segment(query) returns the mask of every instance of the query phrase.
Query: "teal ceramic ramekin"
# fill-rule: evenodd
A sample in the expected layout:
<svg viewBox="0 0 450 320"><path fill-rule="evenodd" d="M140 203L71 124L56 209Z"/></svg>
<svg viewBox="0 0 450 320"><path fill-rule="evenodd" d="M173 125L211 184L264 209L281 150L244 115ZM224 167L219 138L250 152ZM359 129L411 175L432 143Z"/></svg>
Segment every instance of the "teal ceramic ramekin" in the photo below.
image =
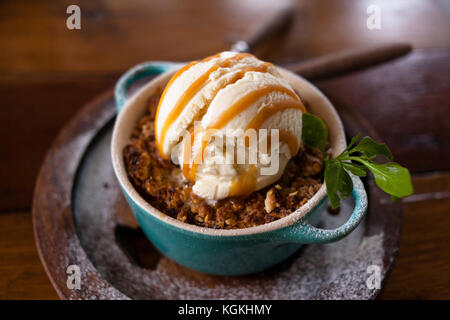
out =
<svg viewBox="0 0 450 320"><path fill-rule="evenodd" d="M315 243L326 243L336 241L346 236L355 229L365 215L367 204L367 196L362 183L358 177L352 177L354 185L352 194L355 204L354 210L345 224L333 230L320 229L314 226L318 221L327 204L326 187L322 186L318 192L302 207L285 218L266 224L250 228L229 230L210 229L184 223L168 216L153 207L140 196L129 181L124 164L122 152L138 119L144 114L149 96L163 88L181 64L166 62L147 62L139 65L131 69L120 78L116 86L115 95L118 113L113 132L111 148L113 168L125 196L144 233L161 252L171 259L188 268L209 274L222 275L240 275L252 273L266 269L286 259L304 244ZM304 79L280 67L279 72L289 81L305 102L309 111L321 117L328 125L333 156L338 155L346 146L345 136L342 124L334 108L325 96L315 87ZM158 75L128 98L127 90L134 82L150 75Z"/></svg>

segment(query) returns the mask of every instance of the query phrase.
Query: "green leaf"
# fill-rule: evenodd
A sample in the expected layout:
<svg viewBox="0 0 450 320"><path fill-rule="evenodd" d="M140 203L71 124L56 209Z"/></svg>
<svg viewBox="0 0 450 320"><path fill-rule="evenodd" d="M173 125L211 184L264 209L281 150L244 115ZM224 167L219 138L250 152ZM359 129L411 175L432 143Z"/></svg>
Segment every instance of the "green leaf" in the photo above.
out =
<svg viewBox="0 0 450 320"><path fill-rule="evenodd" d="M318 148L324 152L325 145L328 135L328 129L325 123L318 117L312 114L308 113L303 113L302 120L302 139L304 144L309 147L314 148Z"/></svg>
<svg viewBox="0 0 450 320"><path fill-rule="evenodd" d="M331 206L334 208L338 207L340 204L340 199L344 200L351 194L353 187L353 183L349 174L345 171L341 162L337 160L330 160L326 162L325 171L325 180L327 191Z"/></svg>
<svg viewBox="0 0 450 320"><path fill-rule="evenodd" d="M339 207L340 201L338 194L339 183L340 169L339 162L335 160L331 160L326 162L325 171L324 176L327 189L327 192L331 206L334 208Z"/></svg>
<svg viewBox="0 0 450 320"><path fill-rule="evenodd" d="M360 165L354 163L350 163L344 162L342 163L344 168L345 169L356 175L360 177L365 177L367 174L364 167Z"/></svg>
<svg viewBox="0 0 450 320"><path fill-rule="evenodd" d="M360 133L359 133L354 137L352 138L350 142L346 148L343 153L346 151L350 150L350 148L352 148L357 142L360 138Z"/></svg>
<svg viewBox="0 0 450 320"><path fill-rule="evenodd" d="M367 136L362 139L360 143L350 151L350 153L357 152L357 151L362 153L368 157L373 157L377 155L383 155L387 157L388 159L392 160L393 158L392 154L386 144L380 144L376 143L373 139Z"/></svg>
<svg viewBox="0 0 450 320"><path fill-rule="evenodd" d="M392 162L384 164L378 164L372 160L378 155L382 155L390 159L394 157L385 143L380 144L376 142L371 138L367 136L361 139L359 134L352 138L348 146L339 156L334 159L329 159L328 155L325 155L325 167L324 178L330 203L333 208L339 207L341 201L347 198L351 193L354 185L348 172L361 177L367 176L366 170L370 170L374 175L376 184L384 191L392 196L393 202L398 198L407 196L413 194L413 190L409 170L396 163ZM319 149L324 153L325 144L328 136L328 129L324 122L318 117L308 113L303 113L302 139L304 144L309 147ZM352 154L357 152L361 153L361 156ZM347 162L350 160L354 162Z"/></svg>
<svg viewBox="0 0 450 320"><path fill-rule="evenodd" d="M393 162L382 164L378 164L374 162L360 159L358 161L364 164L374 175L377 186L387 193L395 197L399 198L411 195L413 191L410 174L407 168L403 167L398 164Z"/></svg>
<svg viewBox="0 0 450 320"><path fill-rule="evenodd" d="M342 167L342 174L341 172L342 179L340 185L340 190L339 192L342 200L344 200L350 196L352 192L353 188L353 182L350 176L347 171L345 171Z"/></svg>

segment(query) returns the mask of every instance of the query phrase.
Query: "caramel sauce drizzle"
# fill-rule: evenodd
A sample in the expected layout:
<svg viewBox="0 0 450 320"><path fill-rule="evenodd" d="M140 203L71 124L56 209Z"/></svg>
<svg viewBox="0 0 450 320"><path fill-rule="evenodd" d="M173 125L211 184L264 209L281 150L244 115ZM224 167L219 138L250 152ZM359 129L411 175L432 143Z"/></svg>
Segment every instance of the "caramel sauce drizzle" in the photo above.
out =
<svg viewBox="0 0 450 320"><path fill-rule="evenodd" d="M187 153L186 151L189 147L187 146L187 142L191 141L191 147L192 149L194 139L192 135L193 135L192 129L190 133L191 136L191 140L185 140L184 149L185 150L183 158L183 173L184 177L192 182L195 178L197 169L199 165L203 159L203 154L206 147L211 137L207 137L205 134L202 138L202 146L201 151L195 155L195 159L192 163L192 157L191 152ZM266 72L267 70L273 64L265 63L260 66L246 67L241 70L235 74L232 78L219 89L217 90L216 94L222 89L229 85L233 84L244 77L247 72L251 71L262 72ZM206 109L208 109L210 104L215 97L215 96L210 100ZM204 134L204 132L199 132L194 134L200 133ZM210 127L209 133L212 129Z"/></svg>
<svg viewBox="0 0 450 320"><path fill-rule="evenodd" d="M260 112L249 124L255 123L254 129L258 130L260 125L256 126L259 122L263 123L266 115L274 114L288 108L296 108L301 110L304 112L305 109L299 97L292 90L280 85L269 85L256 90L255 90L239 99L217 118L215 122L211 123L205 130L221 129L231 120L241 112L249 107L258 100L264 96L272 92L281 92L287 94L294 99L287 102L283 100L283 104L276 104L276 107L266 108L267 112L262 112L262 116L259 117ZM286 131L282 133L283 130L280 130L280 140L286 142L290 149L292 155L295 155L298 150L298 143L296 137ZM183 171L185 178L191 181L195 179L197 169L200 162L193 163L189 166L185 164L190 163L187 158L183 158ZM209 140L208 137L202 137L202 146L194 157L195 159L202 158L204 152Z"/></svg>
<svg viewBox="0 0 450 320"><path fill-rule="evenodd" d="M254 118L250 122L247 126L245 130L252 129L257 130L261 127L263 123L277 113L283 111L287 109L298 109L305 113L305 107L301 101L286 100L282 101L276 102L262 108ZM297 153L299 144L298 143L296 136L289 131L283 130L279 130L279 140L288 144L291 155L292 157ZM246 145L248 146L248 141L246 141Z"/></svg>
<svg viewBox="0 0 450 320"><path fill-rule="evenodd" d="M189 140L184 142L184 146L183 165L182 170L184 177L190 181L194 181L196 176L196 172L199 165L203 159L203 153L209 141L209 138L207 138L204 131L201 131L197 133L193 133L192 130L190 134L191 136L191 148L187 147L186 144ZM194 144L194 138L195 134L202 134L201 144L202 142L201 148L202 152L195 153L194 157L192 157L192 148ZM187 156L186 152L190 153Z"/></svg>
<svg viewBox="0 0 450 320"><path fill-rule="evenodd" d="M237 178L233 178L230 188L229 195L231 196L244 195L248 195L255 191L257 182L258 173L258 169L253 165L251 165L250 169L246 171L240 173ZM294 134L289 131L283 130L279 130L279 141L284 141L289 146L291 155L295 155L297 152L299 147L298 143L297 138ZM268 144L268 148L270 151L272 141L271 140L271 136L269 136Z"/></svg>
<svg viewBox="0 0 450 320"><path fill-rule="evenodd" d="M256 188L257 179L258 175L258 170L253 164L249 169L240 173L239 178L234 178L231 184L229 194L231 196L244 195L248 195L252 193Z"/></svg>
<svg viewBox="0 0 450 320"><path fill-rule="evenodd" d="M290 152L291 156L293 156L297 153L299 148L299 144L297 138L292 132L285 130L279 130L279 140L280 142L284 142L288 145ZM272 140L272 136L269 136L268 143L268 150L272 149L271 148Z"/></svg>
<svg viewBox="0 0 450 320"><path fill-rule="evenodd" d="M246 57L252 56L251 54L245 53L241 53L230 57L219 63L214 65L192 83L183 93L169 113L162 126L161 130L161 134L157 136L157 146L160 153L163 158L167 158L163 151L163 147L166 135L169 128L182 112L187 104L208 82L211 73L222 67L228 67L232 64ZM171 79L167 85L160 100L157 111L156 119L158 119L159 110L166 93L175 80L177 78L185 71L199 62L191 62L191 63L179 70ZM207 62L221 55L217 54L206 58L200 62Z"/></svg>
<svg viewBox="0 0 450 320"><path fill-rule="evenodd" d="M280 130L279 133L279 139L281 142L285 142L289 147L291 156L292 157L297 154L299 147L299 143L296 136L291 132L290 131Z"/></svg>
<svg viewBox="0 0 450 320"><path fill-rule="evenodd" d="M244 110L250 107L254 103L261 98L266 95L273 92L279 92L287 94L295 100L300 101L299 97L292 90L280 85L267 85L267 86L257 89L246 95L241 98L233 104L224 112L212 123L207 127L218 129L223 128L227 123Z"/></svg>
<svg viewBox="0 0 450 320"><path fill-rule="evenodd" d="M184 139L184 143L183 148L184 148L183 155L182 172L185 178L189 180L194 180L190 178L192 171L190 167L190 163L192 162L192 149L194 142L195 135L194 133L194 129L192 129L189 133Z"/></svg>
<svg viewBox="0 0 450 320"><path fill-rule="evenodd" d="M263 107L257 114L249 123L245 129L253 129L258 130L262 125L266 121L274 115L279 112L281 112L287 109L297 109L305 112L304 106L300 101L286 100L282 100Z"/></svg>
<svg viewBox="0 0 450 320"><path fill-rule="evenodd" d="M161 107L163 101L167 92L175 80L183 73L191 67L198 63L198 61L192 61L177 71L174 75L169 81L164 90L162 94L159 102L158 105L155 118L155 136L157 144L160 154L163 158L166 158L162 151L162 139L159 137L158 132L158 121L157 121Z"/></svg>
<svg viewBox="0 0 450 320"><path fill-rule="evenodd" d="M289 95L292 99L288 101L281 101L262 108L246 128L258 130L264 122L278 112L288 109L298 109L305 113L305 108L300 99L293 90L280 85L267 85L242 97L232 105L204 130L191 130L184 140L184 151L182 171L186 179L193 181L195 180L197 168L203 159L203 154L211 138L211 131L223 128L227 123L262 97L273 92L280 92ZM189 102L209 81L210 74L220 68L227 67L252 54L241 53L233 56L219 63L214 65L192 83L177 101L174 107L169 113L162 126L160 136L157 135L157 145L162 157L166 157L163 153L163 146L168 129L181 113ZM230 189L230 195L236 195L249 194L255 190L257 181L258 170L253 164L249 170L241 172L238 178L233 179ZM236 82L244 77L248 71L265 72L273 64L265 63L261 65L243 68L219 88L205 107L207 109L219 91L227 86ZM299 146L296 136L287 130L279 130L279 140L287 143L292 156L297 153ZM157 120L161 104L169 88L180 75L199 61L194 61L179 70L170 80L163 93L157 111L156 118ZM195 142L195 138L198 134L202 135L200 151L193 153L192 148ZM221 56L220 53L204 59L200 62L206 62ZM157 124L155 120L155 131L158 132ZM272 141L269 136L269 147ZM206 134L206 129L210 134Z"/></svg>

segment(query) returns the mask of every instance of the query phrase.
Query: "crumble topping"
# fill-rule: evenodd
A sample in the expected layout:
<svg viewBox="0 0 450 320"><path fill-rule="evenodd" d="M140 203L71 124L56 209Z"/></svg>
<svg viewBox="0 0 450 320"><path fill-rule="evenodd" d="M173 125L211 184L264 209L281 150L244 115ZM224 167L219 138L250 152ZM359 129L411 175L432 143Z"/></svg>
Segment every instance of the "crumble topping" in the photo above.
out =
<svg viewBox="0 0 450 320"><path fill-rule="evenodd" d="M231 197L219 200L212 204L194 194L192 190L193 183L183 179L181 169L168 160L164 160L160 156L156 145L154 129L154 122L156 110L159 100L159 96L152 96L149 100L147 112L137 123L131 136L130 143L122 150L128 175L130 180L140 195L153 206L166 214L183 222L205 227L230 229L251 227L271 222L284 217L295 211L307 202L319 189L322 183L321 173L323 168L323 158L320 150L311 149L302 145L297 155L291 158L280 180L275 184L255 192L245 197Z"/></svg>

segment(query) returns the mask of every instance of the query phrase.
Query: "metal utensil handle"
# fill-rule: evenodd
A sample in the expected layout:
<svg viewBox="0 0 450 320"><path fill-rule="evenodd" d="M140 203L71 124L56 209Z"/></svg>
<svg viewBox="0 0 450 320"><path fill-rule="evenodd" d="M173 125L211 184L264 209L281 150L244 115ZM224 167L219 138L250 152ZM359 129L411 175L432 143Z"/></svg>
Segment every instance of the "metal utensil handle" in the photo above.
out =
<svg viewBox="0 0 450 320"><path fill-rule="evenodd" d="M247 38L246 39L242 39L234 43L231 47L231 51L242 52L251 52L258 46L275 35L280 32L289 25L292 20L294 16L295 10L295 6L292 4L287 7L279 11L260 28L258 29Z"/></svg>

